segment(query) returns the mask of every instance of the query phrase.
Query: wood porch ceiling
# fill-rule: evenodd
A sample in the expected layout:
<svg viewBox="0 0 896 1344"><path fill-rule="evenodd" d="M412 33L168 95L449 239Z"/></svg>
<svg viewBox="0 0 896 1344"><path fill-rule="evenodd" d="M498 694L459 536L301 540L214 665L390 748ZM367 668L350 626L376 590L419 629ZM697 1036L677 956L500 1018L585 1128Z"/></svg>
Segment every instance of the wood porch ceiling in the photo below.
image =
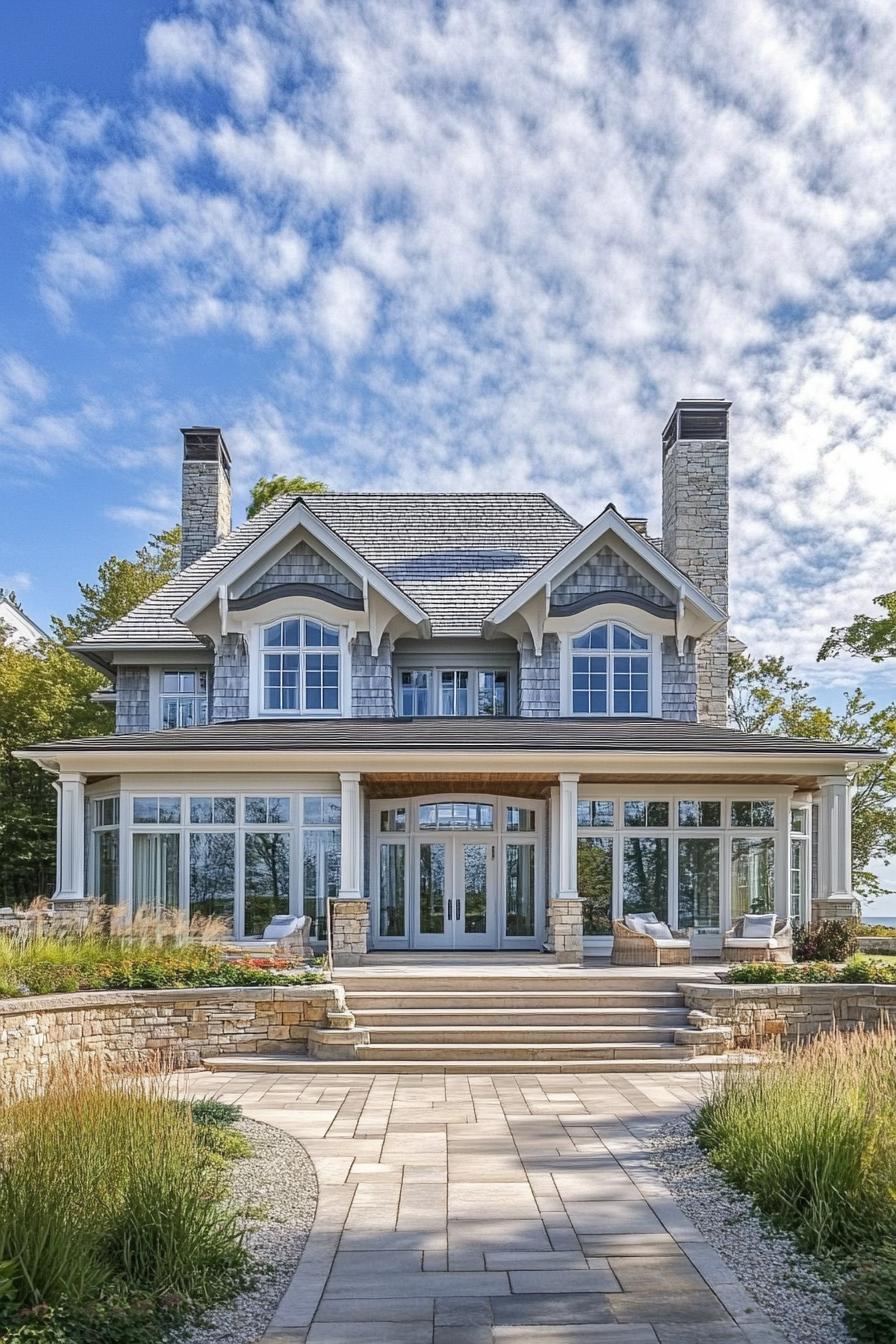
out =
<svg viewBox="0 0 896 1344"><path fill-rule="evenodd" d="M369 797L378 798L422 796L440 792L490 794L547 799L551 787L558 784L557 775L544 773L397 773L370 772L362 774L361 782ZM793 786L799 790L812 791L819 787L815 776L754 774L723 777L717 774L675 772L662 774L598 774L582 773L579 785L603 785L609 789L620 785L659 786L695 785L722 790L728 786L754 785L771 786Z"/></svg>

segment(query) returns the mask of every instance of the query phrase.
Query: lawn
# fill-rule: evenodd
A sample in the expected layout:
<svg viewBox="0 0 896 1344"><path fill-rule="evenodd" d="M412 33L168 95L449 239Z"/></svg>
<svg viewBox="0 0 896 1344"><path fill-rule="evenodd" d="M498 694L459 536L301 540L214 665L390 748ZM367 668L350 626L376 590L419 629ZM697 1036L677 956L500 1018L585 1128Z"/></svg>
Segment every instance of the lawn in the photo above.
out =
<svg viewBox="0 0 896 1344"><path fill-rule="evenodd" d="M696 1119L696 1136L710 1158L733 1184L751 1196L759 1210L792 1236L803 1249L828 1263L841 1284L850 1327L860 1344L893 1344L896 1332L896 1031L889 1027L879 1031L824 1035L788 1051L782 1063L748 1072L732 1071L723 1077Z"/></svg>
<svg viewBox="0 0 896 1344"><path fill-rule="evenodd" d="M163 1078L108 1081L96 1064L58 1072L41 1096L8 1100L0 1109L0 1337L8 1344L155 1344L178 1322L235 1293L248 1279L248 1259L236 1212L229 1201L226 1169L232 1159L251 1152L244 1138L229 1128L239 1112L216 1103L183 1104L167 1098Z"/></svg>

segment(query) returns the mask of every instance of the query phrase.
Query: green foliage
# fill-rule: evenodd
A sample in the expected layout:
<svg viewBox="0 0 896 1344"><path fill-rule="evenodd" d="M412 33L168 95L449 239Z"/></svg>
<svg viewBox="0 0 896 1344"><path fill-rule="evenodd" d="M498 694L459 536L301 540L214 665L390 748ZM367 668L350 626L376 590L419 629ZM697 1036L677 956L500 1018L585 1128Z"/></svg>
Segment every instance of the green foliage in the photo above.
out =
<svg viewBox="0 0 896 1344"><path fill-rule="evenodd" d="M192 942L162 944L149 937L116 937L91 932L78 936L39 936L25 940L0 939L0 998L72 992L84 990L115 990L315 984L323 980L319 973L309 972L287 975L228 961L215 946Z"/></svg>
<svg viewBox="0 0 896 1344"><path fill-rule="evenodd" d="M196 1131L198 1143L204 1155L213 1165L225 1167L232 1161L251 1156L252 1148L246 1137L234 1130L218 1124L205 1123L198 1126Z"/></svg>
<svg viewBox="0 0 896 1344"><path fill-rule="evenodd" d="M308 480L301 476L288 478L282 475L267 478L262 476L252 487L250 493L250 500L247 510L247 518L251 519L276 498L286 493L324 493L327 489L326 484L320 481Z"/></svg>
<svg viewBox="0 0 896 1344"><path fill-rule="evenodd" d="M844 627L832 627L818 654L819 662L844 652L857 656L867 657L876 662L881 662L890 657L896 656L896 591L877 596L872 601L883 610L884 616L856 615L851 623Z"/></svg>
<svg viewBox="0 0 896 1344"><path fill-rule="evenodd" d="M896 1045L896 1034L889 1028L873 1033L825 1034L788 1051L783 1064L751 1071L728 1071L696 1119L696 1138L727 1177L753 1198L760 1210L793 1235L802 1248L821 1255L848 1255L863 1248L878 1248L882 1239L896 1235L896 1073L892 1066Z"/></svg>
<svg viewBox="0 0 896 1344"><path fill-rule="evenodd" d="M799 962L822 961L843 962L856 953L859 923L857 919L824 921L810 928L800 928L794 931L793 948L794 958Z"/></svg>
<svg viewBox="0 0 896 1344"><path fill-rule="evenodd" d="M896 926L892 926L880 924L873 924L860 923L858 930L858 936L865 937L883 937L896 938Z"/></svg>
<svg viewBox="0 0 896 1344"><path fill-rule="evenodd" d="M220 1176L211 1168L189 1111L167 1099L162 1080L118 1080L111 1086L96 1067L57 1073L40 1096L10 1100L0 1111L0 1261L5 1266L0 1284L0 1335L19 1344L119 1344L155 1341L171 1321L230 1295L246 1279L247 1257L234 1210L229 1205Z"/></svg>
<svg viewBox="0 0 896 1344"><path fill-rule="evenodd" d="M729 719L733 726L743 731L840 741L878 749L886 753L882 761L863 768L856 775L852 809L852 841L853 883L857 894L867 899L880 895L885 889L869 865L874 861L890 862L896 856L896 703L878 707L858 689L847 694L841 713L821 707L809 690L808 683L794 676L792 668L779 657L754 660L746 655L733 655L729 664Z"/></svg>
<svg viewBox="0 0 896 1344"><path fill-rule="evenodd" d="M232 1126L241 1118L242 1112L240 1105L224 1102L214 1098L201 1098L193 1101L191 1105L191 1112L194 1123L198 1125Z"/></svg>
<svg viewBox="0 0 896 1344"><path fill-rule="evenodd" d="M111 556L100 565L96 584L78 583L82 599L78 608L66 618L52 617L53 632L59 642L67 644L99 632L129 613L137 604L153 593L178 573L180 561L180 528L176 526L152 536L147 544L138 549L133 559Z"/></svg>
<svg viewBox="0 0 896 1344"><path fill-rule="evenodd" d="M896 1337L896 1242L887 1242L877 1254L873 1254L864 1259L849 1282L843 1295L848 1327L858 1344L891 1344Z"/></svg>
<svg viewBox="0 0 896 1344"><path fill-rule="evenodd" d="M839 967L830 962L814 961L784 965L773 963L741 963L730 966L726 982L734 984L813 983L831 983L850 984L863 983L896 984L896 968L862 956L854 956L843 965Z"/></svg>

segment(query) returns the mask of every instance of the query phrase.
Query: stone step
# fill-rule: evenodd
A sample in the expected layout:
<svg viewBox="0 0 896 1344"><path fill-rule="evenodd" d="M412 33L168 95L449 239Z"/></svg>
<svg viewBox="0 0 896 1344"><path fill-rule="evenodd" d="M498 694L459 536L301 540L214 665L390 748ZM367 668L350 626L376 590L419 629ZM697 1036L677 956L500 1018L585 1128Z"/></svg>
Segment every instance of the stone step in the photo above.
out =
<svg viewBox="0 0 896 1344"><path fill-rule="evenodd" d="M425 1006L408 1008L377 1007L373 1008L359 1007L353 995L350 1004L358 1026L368 1027L441 1026L473 1026L516 1027L522 1024L537 1026L652 1027L670 1028L687 1025L687 1011L684 1007L659 1009L570 1007L545 1006L518 1008Z"/></svg>
<svg viewBox="0 0 896 1344"><path fill-rule="evenodd" d="M352 985L346 991L354 1012L381 1009L505 1009L522 1012L531 1008L558 1009L684 1009L684 999L678 992L628 991L591 993L554 990L503 992L481 989L475 991L433 990L410 991L406 989L390 991L358 989Z"/></svg>
<svg viewBox="0 0 896 1344"><path fill-rule="evenodd" d="M373 1063L385 1059L417 1061L446 1060L461 1062L465 1060L568 1059L596 1061L600 1060L651 1057L674 1059L691 1058L691 1052L688 1048L649 1041L626 1043L620 1041L598 1042L587 1040L572 1044L539 1039L523 1042L496 1043L487 1041L474 1043L462 1042L429 1043L411 1042L400 1044L389 1042L357 1046L357 1059Z"/></svg>
<svg viewBox="0 0 896 1344"><path fill-rule="evenodd" d="M646 975L625 970L613 975L603 972L583 971L577 968L556 968L551 972L521 974L510 971L498 973L486 968L479 974L464 972L445 974L433 968L425 974L418 972L411 974L380 973L379 967L367 972L336 967L333 979L345 986L347 993L381 993L404 994L416 992L439 993L454 996L465 993L538 993L549 995L560 993L597 994L617 994L622 992L678 994L678 984L688 982L687 966L673 974L664 969Z"/></svg>
<svg viewBox="0 0 896 1344"><path fill-rule="evenodd" d="M546 1026L524 1023L504 1026L484 1025L465 1026L447 1025L369 1027L369 1038L372 1046L390 1043L425 1048L431 1045L453 1044L476 1047L493 1045L502 1047L519 1045L527 1050L550 1044L562 1043L567 1045L646 1042L644 1043L674 1045L675 1028L609 1025L604 1027L585 1025Z"/></svg>
<svg viewBox="0 0 896 1344"><path fill-rule="evenodd" d="M341 1077L370 1078L386 1074L429 1075L452 1074L470 1075L487 1074L519 1074L548 1076L562 1074L606 1074L615 1073L638 1074L687 1074L756 1064L758 1057L725 1055L684 1058L661 1056L603 1059L573 1059L548 1056L538 1059L484 1059L412 1060L383 1057L374 1062L360 1060L320 1060L284 1054L266 1056L256 1055L210 1057L203 1061L203 1066L213 1072L242 1074L271 1073L317 1075L337 1080Z"/></svg>

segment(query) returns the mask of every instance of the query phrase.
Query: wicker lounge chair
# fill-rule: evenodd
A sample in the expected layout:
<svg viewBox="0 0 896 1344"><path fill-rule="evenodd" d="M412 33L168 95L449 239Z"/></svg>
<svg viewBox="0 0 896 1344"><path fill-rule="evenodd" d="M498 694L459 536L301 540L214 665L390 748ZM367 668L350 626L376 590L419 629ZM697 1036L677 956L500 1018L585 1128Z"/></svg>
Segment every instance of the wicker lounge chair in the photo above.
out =
<svg viewBox="0 0 896 1344"><path fill-rule="evenodd" d="M775 918L772 937L744 937L744 917L739 918L726 933L723 940L723 953L725 962L771 962L788 963L792 962L793 936L789 918L781 916Z"/></svg>
<svg viewBox="0 0 896 1344"><path fill-rule="evenodd" d="M622 921L613 920L613 944L611 958L611 965L640 966L686 965L691 963L691 950L690 937L688 931L670 930L673 939L656 939L647 934L632 929Z"/></svg>

